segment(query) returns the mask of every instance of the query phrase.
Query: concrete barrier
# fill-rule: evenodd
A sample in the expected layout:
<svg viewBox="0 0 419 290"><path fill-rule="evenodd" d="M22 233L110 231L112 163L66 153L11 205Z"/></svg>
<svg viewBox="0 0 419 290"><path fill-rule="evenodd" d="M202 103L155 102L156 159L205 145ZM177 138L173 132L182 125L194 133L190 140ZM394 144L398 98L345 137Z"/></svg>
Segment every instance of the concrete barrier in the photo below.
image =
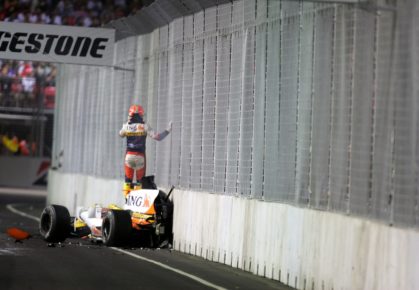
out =
<svg viewBox="0 0 419 290"><path fill-rule="evenodd" d="M0 162L1 166L0 175L0 186L24 188L34 188L41 187L45 188L47 184L47 176L50 165L50 159L38 157L16 156L0 156Z"/></svg>
<svg viewBox="0 0 419 290"><path fill-rule="evenodd" d="M419 277L416 272L419 267L419 233L412 229L396 228L377 222L334 213L295 207L287 204L273 203L239 197L179 190L175 189L172 195L174 202L174 248L179 251L248 271L258 275L277 280L299 289L419 289ZM96 203L123 203L121 192L122 181L101 179L73 174L62 174L50 170L48 194L48 202L66 205L73 213L77 205L86 206Z"/></svg>
<svg viewBox="0 0 419 290"><path fill-rule="evenodd" d="M419 289L419 276L415 274L419 266L419 234L416 230L396 228L376 222L339 214L295 207L290 205L260 201L231 196L175 190L173 194L175 208L174 223L174 248L179 251L195 255L245 270L261 276L277 280L296 288L303 289Z"/></svg>
<svg viewBox="0 0 419 290"><path fill-rule="evenodd" d="M76 211L77 206L89 207L97 203L105 206L112 203L122 205L124 201L122 194L122 181L98 178L79 174L63 174L53 170L49 170L49 179L47 201L48 204L58 204L66 206L69 210L70 214L74 215Z"/></svg>

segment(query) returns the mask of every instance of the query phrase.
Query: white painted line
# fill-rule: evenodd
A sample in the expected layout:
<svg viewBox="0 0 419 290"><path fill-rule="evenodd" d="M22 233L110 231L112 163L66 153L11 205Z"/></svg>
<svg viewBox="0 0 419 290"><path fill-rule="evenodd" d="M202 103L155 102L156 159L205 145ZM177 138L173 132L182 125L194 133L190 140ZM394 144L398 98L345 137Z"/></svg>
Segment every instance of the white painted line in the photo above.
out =
<svg viewBox="0 0 419 290"><path fill-rule="evenodd" d="M15 252L9 249L0 249L0 256L7 255L15 255Z"/></svg>
<svg viewBox="0 0 419 290"><path fill-rule="evenodd" d="M22 252L28 248L24 248L20 247L21 248L6 248L0 249L0 256L17 256L21 255Z"/></svg>
<svg viewBox="0 0 419 290"><path fill-rule="evenodd" d="M181 275L185 276L198 282L206 286L216 289L222 290L226 290L227 289L217 285L216 285L198 277L183 271L174 268L167 265L154 260L149 259L139 255L117 248L111 247L111 249L125 254L138 259L151 263L163 268L177 273Z"/></svg>
<svg viewBox="0 0 419 290"><path fill-rule="evenodd" d="M15 208L13 207L16 205L12 204L8 204L7 206L6 204L6 208L10 211L14 213L24 217L27 218L34 220L38 222L40 222L40 218L31 215L18 210Z"/></svg>
<svg viewBox="0 0 419 290"><path fill-rule="evenodd" d="M3 194L23 195L40 196L46 196L47 194L47 190L45 189L36 189L20 188L0 187L0 193Z"/></svg>
<svg viewBox="0 0 419 290"><path fill-rule="evenodd" d="M220 290L225 290L227 289L220 286L219 286L200 278L196 276L183 271L179 270L157 261L149 259L133 253L117 248L111 247L109 249L120 252L126 255L145 261L156 265L163 268L174 272L189 278L198 282L208 287ZM9 204L5 207L12 212L19 215L39 222L40 218L31 215L16 209L13 204Z"/></svg>

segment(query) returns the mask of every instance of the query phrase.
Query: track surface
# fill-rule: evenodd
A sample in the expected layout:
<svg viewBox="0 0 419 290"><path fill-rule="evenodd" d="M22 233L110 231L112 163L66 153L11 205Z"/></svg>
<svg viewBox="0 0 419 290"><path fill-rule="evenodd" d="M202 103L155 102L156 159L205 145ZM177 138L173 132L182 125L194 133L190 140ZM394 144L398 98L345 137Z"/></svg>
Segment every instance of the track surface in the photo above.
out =
<svg viewBox="0 0 419 290"><path fill-rule="evenodd" d="M256 276L247 272L167 249L148 249L144 248L114 249L99 245L93 244L89 241L78 239L68 239L63 244L49 247L38 234L38 224L36 220L45 205L45 197L0 193L0 289L107 289L283 289L292 289L276 281ZM30 233L32 238L21 243L17 243L5 233L9 227L17 227ZM25 217L11 211L11 208L30 216Z"/></svg>

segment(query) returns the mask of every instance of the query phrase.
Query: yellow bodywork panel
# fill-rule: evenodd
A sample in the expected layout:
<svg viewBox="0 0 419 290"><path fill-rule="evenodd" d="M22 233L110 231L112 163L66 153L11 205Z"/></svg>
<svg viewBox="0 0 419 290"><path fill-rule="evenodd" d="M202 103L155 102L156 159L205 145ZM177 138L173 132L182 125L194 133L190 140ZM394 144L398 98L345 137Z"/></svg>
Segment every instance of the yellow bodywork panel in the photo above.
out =
<svg viewBox="0 0 419 290"><path fill-rule="evenodd" d="M109 209L116 210L122 210L122 208L114 204L110 204L108 207Z"/></svg>
<svg viewBox="0 0 419 290"><path fill-rule="evenodd" d="M88 225L81 220L82 219L76 218L74 222L74 227L75 229L85 227Z"/></svg>

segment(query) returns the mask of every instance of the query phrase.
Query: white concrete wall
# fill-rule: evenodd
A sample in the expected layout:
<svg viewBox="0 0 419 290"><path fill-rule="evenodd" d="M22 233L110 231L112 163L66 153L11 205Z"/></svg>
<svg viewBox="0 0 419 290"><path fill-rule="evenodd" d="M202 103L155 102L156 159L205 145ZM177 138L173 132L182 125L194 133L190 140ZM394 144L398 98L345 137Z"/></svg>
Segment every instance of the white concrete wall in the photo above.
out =
<svg viewBox="0 0 419 290"><path fill-rule="evenodd" d="M112 203L122 205L124 201L122 193L122 181L109 179L104 179L78 174L62 174L53 170L49 170L47 204L59 204L67 207L72 215L74 215L77 206L81 206L88 207L97 203L101 204L105 206Z"/></svg>
<svg viewBox="0 0 419 290"><path fill-rule="evenodd" d="M419 289L419 276L416 271L419 267L419 232L415 230L396 228L380 223L328 212L299 208L289 205L200 192L174 190L173 197L175 206L174 219L174 248L179 251L203 257L207 259L240 268L253 273L280 281L298 289ZM70 209L78 205L88 206L95 203L122 203L121 182L77 175L63 174L51 171L50 176L48 202L66 205Z"/></svg>

